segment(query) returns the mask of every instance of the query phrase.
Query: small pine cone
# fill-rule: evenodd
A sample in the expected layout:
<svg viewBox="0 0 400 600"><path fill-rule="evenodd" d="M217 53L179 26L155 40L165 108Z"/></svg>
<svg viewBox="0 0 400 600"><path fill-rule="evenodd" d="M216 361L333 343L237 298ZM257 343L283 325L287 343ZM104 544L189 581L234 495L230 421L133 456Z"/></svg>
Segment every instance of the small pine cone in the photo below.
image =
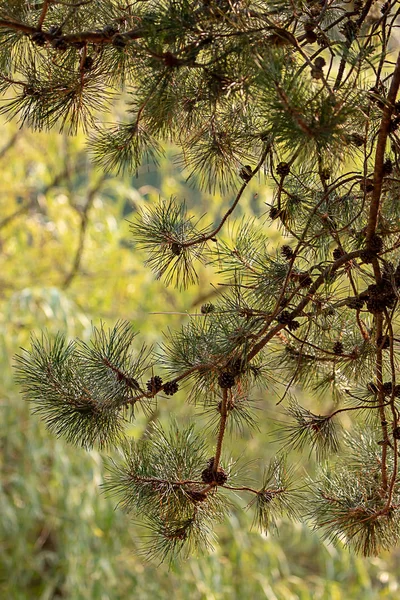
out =
<svg viewBox="0 0 400 600"><path fill-rule="evenodd" d="M122 35L118 33L112 37L112 44L115 48L120 49L124 49L127 43L127 42L126 38Z"/></svg>
<svg viewBox="0 0 400 600"><path fill-rule="evenodd" d="M359 147L363 146L365 143L365 137L360 134L356 133L354 133L349 136L349 140L354 146Z"/></svg>
<svg viewBox="0 0 400 600"><path fill-rule="evenodd" d="M204 483L209 484L214 482L214 475L212 467L208 466L207 468L203 470L201 474L201 478Z"/></svg>
<svg viewBox="0 0 400 600"><path fill-rule="evenodd" d="M281 253L287 260L291 260L294 255L294 253L292 249L287 245L283 245L281 248Z"/></svg>
<svg viewBox="0 0 400 600"><path fill-rule="evenodd" d="M89 71L93 68L94 62L94 60L92 56L86 56L83 62L82 67L83 71Z"/></svg>
<svg viewBox="0 0 400 600"><path fill-rule="evenodd" d="M394 279L396 286L400 288L400 262L396 269L394 273Z"/></svg>
<svg viewBox="0 0 400 600"><path fill-rule="evenodd" d="M269 212L269 217L273 220L274 220L280 216L281 212L277 207L271 207L271 208Z"/></svg>
<svg viewBox="0 0 400 600"><path fill-rule="evenodd" d="M333 252L333 256L334 260L337 260L343 256L343 251L339 248L335 248Z"/></svg>
<svg viewBox="0 0 400 600"><path fill-rule="evenodd" d="M383 249L383 241L381 237L376 234L374 234L370 240L367 245L367 250L374 252L376 253L374 254L379 254Z"/></svg>
<svg viewBox="0 0 400 600"><path fill-rule="evenodd" d="M57 37L51 42L51 46L55 49L61 52L65 52L68 48L68 44L66 40L61 37Z"/></svg>
<svg viewBox="0 0 400 600"><path fill-rule="evenodd" d="M311 284L312 286L312 279L308 273L306 272L300 274L298 279L299 283L302 288L309 287Z"/></svg>
<svg viewBox="0 0 400 600"><path fill-rule="evenodd" d="M375 394L379 393L378 392L378 389L375 383L373 382L369 382L367 385L367 390L372 393Z"/></svg>
<svg viewBox="0 0 400 600"><path fill-rule="evenodd" d="M278 315L277 320L278 322L285 325L291 322L293 319L288 311L283 311Z"/></svg>
<svg viewBox="0 0 400 600"><path fill-rule="evenodd" d="M396 117L391 120L389 128L389 132L391 133L395 132L398 128L400 124L400 117Z"/></svg>
<svg viewBox="0 0 400 600"><path fill-rule="evenodd" d="M205 501L207 498L207 494L203 492L192 490L194 491L190 491L186 492L189 497L195 505L196 504Z"/></svg>
<svg viewBox="0 0 400 600"><path fill-rule="evenodd" d="M342 355L344 350L344 347L342 342L338 341L333 345L333 352L337 355Z"/></svg>
<svg viewBox="0 0 400 600"><path fill-rule="evenodd" d="M246 183L250 181L252 177L252 169L250 165L246 165L242 167L239 172L239 175Z"/></svg>
<svg viewBox="0 0 400 600"><path fill-rule="evenodd" d="M215 308L215 305L211 303L206 303L202 305L200 309L202 315L203 314L208 314L214 312Z"/></svg>
<svg viewBox="0 0 400 600"><path fill-rule="evenodd" d="M360 182L360 188L363 192L368 193L372 192L374 188L373 180L369 178L366 179L361 181Z"/></svg>
<svg viewBox="0 0 400 600"><path fill-rule="evenodd" d="M353 309L358 310L362 309L364 305L364 299L360 297L352 297L354 298L349 298L346 302L346 306L349 308Z"/></svg>
<svg viewBox="0 0 400 600"><path fill-rule="evenodd" d="M226 472L220 467L217 470L216 474L215 472L215 482L219 485L224 485L228 479L228 476Z"/></svg>
<svg viewBox="0 0 400 600"><path fill-rule="evenodd" d="M224 372L222 373L221 373L218 379L218 384L221 388L225 389L229 389L233 387L235 384L235 377L229 372Z"/></svg>
<svg viewBox="0 0 400 600"><path fill-rule="evenodd" d="M390 348L390 340L388 336L386 335L384 336L380 336L377 340L377 346L383 350L386 349Z"/></svg>
<svg viewBox="0 0 400 600"><path fill-rule="evenodd" d="M331 173L329 169L325 168L321 170L320 175L321 179L322 179L325 181L331 178Z"/></svg>
<svg viewBox="0 0 400 600"><path fill-rule="evenodd" d="M392 434L394 439L400 439L400 426L396 426L393 430Z"/></svg>
<svg viewBox="0 0 400 600"><path fill-rule="evenodd" d="M282 299L280 303L280 307L284 308L288 306L289 304L289 298L286 297L282 298Z"/></svg>
<svg viewBox="0 0 400 600"><path fill-rule="evenodd" d="M182 247L179 243L175 242L174 241L171 245L171 251L173 255L178 256L180 255L182 251Z"/></svg>
<svg viewBox="0 0 400 600"><path fill-rule="evenodd" d="M163 389L164 393L168 396L172 396L173 395L179 390L179 386L178 383L174 382L166 382Z"/></svg>
<svg viewBox="0 0 400 600"><path fill-rule="evenodd" d="M281 176L287 176L290 172L290 166L288 163L284 162L280 162L277 166L276 169L276 173Z"/></svg>
<svg viewBox="0 0 400 600"><path fill-rule="evenodd" d="M240 358L236 358L231 361L227 367L229 371L232 375L236 376L244 372L245 368L246 365L244 360Z"/></svg>
<svg viewBox="0 0 400 600"><path fill-rule="evenodd" d="M314 31L316 27L317 23L315 20L309 20L305 22L304 23L304 28L305 32L312 31Z"/></svg>
<svg viewBox="0 0 400 600"><path fill-rule="evenodd" d="M363 263L368 264L372 263L375 258L376 258L376 254L374 251L368 250L364 250L360 253L360 257Z"/></svg>
<svg viewBox="0 0 400 600"><path fill-rule="evenodd" d="M387 158L384 163L383 166L383 174L386 175L390 175L393 171L393 164L390 158Z"/></svg>
<svg viewBox="0 0 400 600"><path fill-rule="evenodd" d="M313 31L306 31L305 34L305 38L307 42L311 44L315 43L318 39L318 35Z"/></svg>
<svg viewBox="0 0 400 600"><path fill-rule="evenodd" d="M376 314L382 312L386 307L386 303L384 299L382 299L378 296L371 296L367 301L366 307L368 311L372 314Z"/></svg>
<svg viewBox="0 0 400 600"><path fill-rule="evenodd" d="M326 64L326 62L324 58L322 57L317 57L314 62L315 67L318 69L322 69Z"/></svg>
<svg viewBox="0 0 400 600"><path fill-rule="evenodd" d="M102 33L107 37L111 38L117 34L118 32L116 28L112 25L108 24L103 29Z"/></svg>
<svg viewBox="0 0 400 600"><path fill-rule="evenodd" d="M382 387L384 395L387 396L392 394L392 382L388 381L389 382L384 382Z"/></svg>
<svg viewBox="0 0 400 600"><path fill-rule="evenodd" d="M295 331L301 326L300 322L296 321L297 320L293 320L289 322L287 326L290 331Z"/></svg>
<svg viewBox="0 0 400 600"><path fill-rule="evenodd" d="M40 47L42 47L44 46L46 42L46 38L43 32L41 31L35 31L31 36L31 41Z"/></svg>
<svg viewBox="0 0 400 600"><path fill-rule="evenodd" d="M212 464L202 471L201 477L203 482L208 484L212 483L216 483L218 485L222 485L227 482L228 476L224 470L220 466L215 473Z"/></svg>
<svg viewBox="0 0 400 600"><path fill-rule="evenodd" d="M158 376L153 376L146 384L147 389L150 393L154 394L158 392L162 387L162 378Z"/></svg>

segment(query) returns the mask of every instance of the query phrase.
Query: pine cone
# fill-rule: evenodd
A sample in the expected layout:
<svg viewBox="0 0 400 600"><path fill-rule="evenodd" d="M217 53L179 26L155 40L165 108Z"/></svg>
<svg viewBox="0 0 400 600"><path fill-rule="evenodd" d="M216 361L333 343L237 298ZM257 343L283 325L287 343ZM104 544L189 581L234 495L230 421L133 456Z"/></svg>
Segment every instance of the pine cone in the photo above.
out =
<svg viewBox="0 0 400 600"><path fill-rule="evenodd" d="M293 318L289 312L287 311L283 311L278 315L277 320L278 322L282 324L286 324L290 323L293 319Z"/></svg>
<svg viewBox="0 0 400 600"><path fill-rule="evenodd" d="M202 314L208 314L214 312L215 308L215 305L211 303L206 303L201 306L200 310Z"/></svg>
<svg viewBox="0 0 400 600"><path fill-rule="evenodd" d="M112 37L112 44L115 48L120 49L124 49L127 43L127 42L126 38L122 35L118 33Z"/></svg>
<svg viewBox="0 0 400 600"><path fill-rule="evenodd" d="M177 382L166 382L163 389L164 393L168 396L172 396L173 395L179 390L179 386Z"/></svg>
<svg viewBox="0 0 400 600"><path fill-rule="evenodd" d="M286 245L283 245L281 248L281 252L284 257L288 260L291 260L294 255L294 253L290 246Z"/></svg>
<svg viewBox="0 0 400 600"><path fill-rule="evenodd" d="M392 382L388 381L390 382L387 382L383 383L383 387L382 385L384 395L387 396L392 394Z"/></svg>
<svg viewBox="0 0 400 600"><path fill-rule="evenodd" d="M239 172L239 175L246 183L250 181L252 177L252 169L250 165L246 165L242 167Z"/></svg>
<svg viewBox="0 0 400 600"><path fill-rule="evenodd" d="M396 426L393 430L392 434L394 439L400 439L400 426Z"/></svg>
<svg viewBox="0 0 400 600"><path fill-rule="evenodd" d="M393 171L393 164L390 158L387 158L384 163L383 166L383 174L386 175L390 175Z"/></svg>
<svg viewBox="0 0 400 600"><path fill-rule="evenodd" d="M280 210L276 207L271 207L270 211L269 212L269 216L273 221L281 215L281 210Z"/></svg>
<svg viewBox="0 0 400 600"><path fill-rule="evenodd" d="M227 473L221 468L223 467L219 467L215 473L213 469L214 465L214 457L210 458L207 464L208 464L207 468L203 470L201 475L203 483L215 483L218 485L223 485L227 481L228 477Z"/></svg>
<svg viewBox="0 0 400 600"><path fill-rule="evenodd" d="M299 278L298 278L300 286L303 288L308 287L311 285L312 285L312 279L308 273L306 272L304 273L300 273Z"/></svg>
<svg viewBox="0 0 400 600"><path fill-rule="evenodd" d="M357 133L354 133L349 136L349 140L354 146L359 147L363 146L365 142L365 137Z"/></svg>
<svg viewBox="0 0 400 600"><path fill-rule="evenodd" d="M349 308L359 310L363 308L364 304L364 299L358 296L350 298L346 301L346 306Z"/></svg>
<svg viewBox="0 0 400 600"><path fill-rule="evenodd" d="M149 393L154 394L158 392L162 387L162 378L158 376L153 376L146 384L146 386Z"/></svg>
<svg viewBox="0 0 400 600"><path fill-rule="evenodd" d="M94 62L94 61L93 57L89 56L86 56L83 62L82 67L83 71L89 71L93 68Z"/></svg>
<svg viewBox="0 0 400 600"><path fill-rule="evenodd" d="M380 298L379 296L371 296L367 301L366 307L368 311L372 314L376 314L382 312L386 308L386 304L385 299Z"/></svg>
<svg viewBox="0 0 400 600"><path fill-rule="evenodd" d="M390 340L388 336L386 335L384 336L380 336L377 340L377 346L383 350L386 349L390 348Z"/></svg>
<svg viewBox="0 0 400 600"><path fill-rule="evenodd" d="M225 372L221 373L218 379L218 384L221 388L228 389L232 388L235 384L235 377L229 372Z"/></svg>
<svg viewBox="0 0 400 600"><path fill-rule="evenodd" d="M176 242L173 242L171 245L171 251L175 256L179 256L181 254L182 250L182 246Z"/></svg>
<svg viewBox="0 0 400 600"><path fill-rule="evenodd" d="M314 62L315 67L318 69L322 69L326 64L326 62L324 58L322 57L317 57Z"/></svg>
<svg viewBox="0 0 400 600"><path fill-rule="evenodd" d="M244 372L246 365L244 360L240 358L236 358L232 360L231 360L229 364L227 366L228 371L234 376L236 376Z"/></svg>
<svg viewBox="0 0 400 600"><path fill-rule="evenodd" d="M306 31L305 34L305 38L307 42L311 44L315 43L318 39L318 38L317 34L313 31Z"/></svg>
<svg viewBox="0 0 400 600"><path fill-rule="evenodd" d="M293 320L289 322L287 326L290 331L295 331L301 326L300 322L296 321L297 320Z"/></svg>
<svg viewBox="0 0 400 600"><path fill-rule="evenodd" d="M194 491L188 491L186 492L189 497L193 502L195 504L205 501L207 498L207 494L203 492L192 490Z"/></svg>
<svg viewBox="0 0 400 600"><path fill-rule="evenodd" d="M288 163L284 162L280 162L277 166L276 169L276 173L281 176L287 176L290 172L290 166Z"/></svg>
<svg viewBox="0 0 400 600"><path fill-rule="evenodd" d="M43 32L41 31L35 31L31 36L31 41L40 47L42 47L44 46L46 42L46 38Z"/></svg>
<svg viewBox="0 0 400 600"><path fill-rule="evenodd" d="M342 342L338 341L334 344L333 348L333 352L337 355L342 355L344 350L344 347Z"/></svg>
<svg viewBox="0 0 400 600"><path fill-rule="evenodd" d="M57 37L51 42L51 46L55 49L61 52L65 52L68 48L68 44L66 40L61 37Z"/></svg>
<svg viewBox="0 0 400 600"><path fill-rule="evenodd" d="M367 250L374 252L376 253L374 254L379 254L383 249L383 241L381 237L376 234L374 234L367 244Z"/></svg>
<svg viewBox="0 0 400 600"><path fill-rule="evenodd" d="M337 260L343 256L343 251L339 248L335 248L333 252L333 256L334 260Z"/></svg>

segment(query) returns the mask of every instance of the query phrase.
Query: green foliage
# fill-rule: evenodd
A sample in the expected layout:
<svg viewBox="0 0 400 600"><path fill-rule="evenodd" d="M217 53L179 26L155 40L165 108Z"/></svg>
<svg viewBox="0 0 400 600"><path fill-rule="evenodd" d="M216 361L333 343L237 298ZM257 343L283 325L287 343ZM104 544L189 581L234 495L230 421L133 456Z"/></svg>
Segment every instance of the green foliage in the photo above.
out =
<svg viewBox="0 0 400 600"><path fill-rule="evenodd" d="M172 320L163 341L153 347L137 344L126 316L107 331L105 323L94 329L91 343L78 331L74 343L62 334L33 336L30 349L17 356L17 377L24 394L54 433L86 448L112 449L135 430L135 404L142 404L148 419L143 442L125 445L125 466L117 467L109 487L122 491L122 505L136 511L151 534L145 555L169 560L209 546L213 526L229 509L236 492L255 508L255 523L263 530L286 515L309 518L335 542L343 541L365 555L374 554L397 542L399 409L398 358L398 301L400 285L397 184L399 178L400 58L389 55L397 16L394 2L388 2L378 16L371 14L372 3L356 3L350 12L337 1L326 5L282 2L165 0L135 3L89 2L73 6L60 2L0 4L2 113L36 131L56 126L63 132L90 131L90 144L96 163L105 169L137 171L144 161L150 171L162 156L162 143L173 142L179 150L177 161L187 177L211 195L233 193L221 215L214 208L208 225L199 227L201 214L194 202L185 203L174 193L162 194L157 206L146 202L140 194L130 196L139 212L131 222L132 231L155 276L179 287L188 321ZM289 408L284 409L283 450L315 449L316 461L329 460L326 473L310 480L308 495L280 460L271 463L261 484L241 482L237 457L227 461L227 433L239 432L245 437L257 421L252 411L255 384ZM115 225L101 223L97 193L109 194L125 215L133 213L121 190L116 201L110 174L89 172L76 161L86 192L81 198L69 164L49 184L51 192L65 179L68 191L64 221L73 215L79 231L76 250L67 270L59 243L53 240L63 275L57 284L67 291L82 272L99 270L96 261L86 263L85 250L105 226L114 249L126 249L128 238L111 234ZM198 404L208 420L208 430L152 427L161 403L177 393ZM351 416L380 430L375 454L359 450L359 467L331 458L340 452L342 429L351 429ZM274 191L266 197L269 210L265 218L243 220L233 236L223 230L233 211L242 206L263 175ZM6 227L22 214L34 213L52 228L45 190L27 200L0 225ZM213 309L193 310L210 297L194 296L193 285L215 280L211 265L223 276L223 293L215 287ZM319 412L294 400L297 386L311 391L325 403ZM287 239L276 248L269 240L274 225ZM33 236L43 231L28 219L26 232ZM99 296L89 304L105 311L105 304ZM212 446L214 455L206 460L205 448ZM121 312L114 299L109 313ZM143 295L144 279L134 296ZM23 297L37 298L32 290Z"/></svg>

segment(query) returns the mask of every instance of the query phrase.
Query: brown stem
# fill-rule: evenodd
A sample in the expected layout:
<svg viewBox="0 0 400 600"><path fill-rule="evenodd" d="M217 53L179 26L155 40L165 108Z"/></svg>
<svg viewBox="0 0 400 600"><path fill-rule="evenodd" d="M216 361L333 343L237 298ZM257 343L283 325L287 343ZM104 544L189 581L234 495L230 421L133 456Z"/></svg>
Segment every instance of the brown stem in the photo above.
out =
<svg viewBox="0 0 400 600"><path fill-rule="evenodd" d="M93 203L96 194L101 187L107 175L103 175L94 187L90 189L87 196L87 200L82 213L78 246L72 267L69 273L66 277L62 286L64 289L68 288L77 274L81 263L84 248L86 232L89 221L89 213Z"/></svg>
<svg viewBox="0 0 400 600"><path fill-rule="evenodd" d="M268 145L262 154L259 162L249 178L249 180L243 183L230 209L226 212L218 226L212 231L208 234L204 234L193 240L189 242L181 243L182 247L189 247L198 244L203 243L215 237L219 232L228 218L232 213L238 204L241 197L249 182L260 169L263 165L270 150Z"/></svg>
<svg viewBox="0 0 400 600"><path fill-rule="evenodd" d="M290 314L293 319L300 314L310 301L318 289L330 275L334 273L340 266L351 260L360 256L361 250L357 250L342 256L331 265L328 266L315 281L309 289L307 295ZM252 350L248 354L246 360L248 362L253 359L278 332L286 326L283 324L278 324L269 331L268 332L269 322L258 335L263 337L259 342L253 346Z"/></svg>
<svg viewBox="0 0 400 600"><path fill-rule="evenodd" d="M49 1L48 0L44 0L42 7L42 9L38 22L37 29L40 30L41 30L48 10L49 5Z"/></svg>
<svg viewBox="0 0 400 600"><path fill-rule="evenodd" d="M386 493L388 485L387 462L387 450L389 442L386 417L384 406L380 406L379 410L381 425L383 436L381 469L382 485L382 490ZM383 377L383 371L382 348L378 346L377 348L376 367L376 378L378 390L378 399L380 405L384 405ZM383 317L382 313L378 313L376 317L376 340L381 338L383 331Z"/></svg>
<svg viewBox="0 0 400 600"><path fill-rule="evenodd" d="M213 471L216 472L218 468L222 450L222 445L226 427L226 423L228 415L227 405L228 401L228 391L225 387L222 390L222 400L220 414L220 423L215 454L213 465Z"/></svg>
<svg viewBox="0 0 400 600"><path fill-rule="evenodd" d="M384 171L383 166L384 162L387 138L389 134L391 121L391 116L394 110L394 105L400 84L400 52L399 52L395 69L394 68L393 76L386 103L383 110L383 114L379 131L375 157L373 188L366 237L367 242L371 239L375 232L379 213Z"/></svg>

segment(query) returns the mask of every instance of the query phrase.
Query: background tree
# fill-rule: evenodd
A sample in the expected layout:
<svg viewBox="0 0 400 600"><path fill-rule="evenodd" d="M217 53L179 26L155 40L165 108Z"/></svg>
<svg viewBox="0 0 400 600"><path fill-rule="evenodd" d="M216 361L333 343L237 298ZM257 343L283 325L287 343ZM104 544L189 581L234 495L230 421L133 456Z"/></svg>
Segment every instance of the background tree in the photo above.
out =
<svg viewBox="0 0 400 600"><path fill-rule="evenodd" d="M246 494L257 526L266 531L282 513L295 518L303 515L334 541L342 540L364 554L375 554L396 544L399 530L398 445L399 437L396 371L396 322L397 288L399 284L397 191L400 59L388 53L397 6L386 2L378 16L371 16L372 1L356 3L350 11L343 3L227 2L78 3L72 6L55 2L1 4L4 111L32 128L48 128L58 124L72 133L81 125L92 131L90 143L96 161L107 168L137 168L142 161L154 161L161 151L160 141L170 139L179 145L187 174L210 192L235 190L235 199L219 223L201 224L176 199L162 200L157 208L143 212L131 225L137 241L147 251L147 262L158 276L181 287L196 281L196 262L214 263L227 287L216 304L208 303L178 331L169 332L155 352L138 344L128 322L94 329L91 343L41 336L18 358L18 377L25 394L53 431L82 446L106 448L123 443L125 459L114 464L108 487L128 510L137 511L151 532L145 554L162 559L210 545L214 524L229 510L229 494ZM306 483L297 481L283 454L270 463L259 485L245 481L236 460L229 461L224 447L230 428L244 429L256 425L251 396L255 384L283 390L280 402L287 401L283 448L311 446L321 460L346 444L345 458L321 464L321 471ZM152 412L156 396L173 396L185 384L188 398L208 413L216 438L211 452L200 429L155 425L141 443L123 442L125 422L134 417L137 407ZM253 178L263 172L276 183L269 219L278 220L287 239L279 254L268 250L266 235L256 222L243 221L228 241L222 237L222 228ZM96 116L122 85L128 87L131 120L102 130ZM299 405L291 395L295 384L331 394L332 409L321 415ZM346 435L340 431L340 418L356 416L361 425Z"/></svg>

